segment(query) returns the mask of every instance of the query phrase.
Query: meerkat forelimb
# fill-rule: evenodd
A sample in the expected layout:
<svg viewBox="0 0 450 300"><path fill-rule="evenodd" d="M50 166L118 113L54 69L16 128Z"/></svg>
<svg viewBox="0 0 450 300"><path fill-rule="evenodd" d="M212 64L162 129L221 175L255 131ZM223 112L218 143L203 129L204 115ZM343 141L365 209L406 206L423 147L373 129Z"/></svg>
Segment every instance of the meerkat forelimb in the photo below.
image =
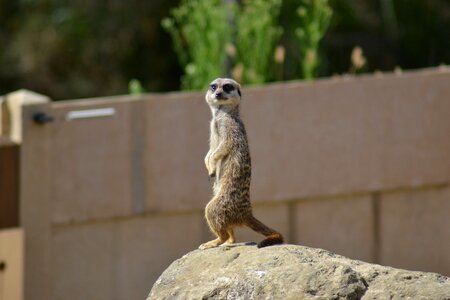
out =
<svg viewBox="0 0 450 300"><path fill-rule="evenodd" d="M210 125L210 148L205 158L205 163L209 176L214 178L213 191L213 196L205 209L205 217L212 232L218 237L214 240L200 245L200 249L215 247L225 243L230 244L235 243L234 228L238 226L248 226L253 230L267 237L257 245L261 247L283 243L283 238L281 234L265 225L253 216L250 200L251 162L245 127L240 117L239 108L241 97L240 85L232 79L218 78L209 85L205 98L212 112L212 119Z"/></svg>

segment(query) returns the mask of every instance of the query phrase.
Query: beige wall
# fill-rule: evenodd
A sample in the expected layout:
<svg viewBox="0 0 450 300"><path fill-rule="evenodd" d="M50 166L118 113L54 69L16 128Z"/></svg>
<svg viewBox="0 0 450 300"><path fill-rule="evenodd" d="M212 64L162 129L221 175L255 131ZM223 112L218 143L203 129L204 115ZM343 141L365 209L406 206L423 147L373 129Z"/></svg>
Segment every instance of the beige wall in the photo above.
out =
<svg viewBox="0 0 450 300"><path fill-rule="evenodd" d="M323 80L311 83L295 82L243 89L242 115L249 135L253 166L252 194L256 216L269 225L282 231L289 242L328 249L353 258L416 270L436 271L450 276L450 260L448 238L450 234L450 219L445 217L450 201L450 85L450 70L444 69L407 73L401 76L390 75ZM212 193L202 159L207 151L209 112L201 93L194 92L57 102L24 107L21 155L21 223L26 232L26 297L32 299L129 299L144 298L160 273L176 258L195 248L210 237L202 216L202 210ZM68 111L113 107L116 113L112 117L66 121ZM45 112L54 118L54 122L44 125L33 124L32 117L35 112ZM262 238L247 229L237 233L239 241L256 241Z"/></svg>

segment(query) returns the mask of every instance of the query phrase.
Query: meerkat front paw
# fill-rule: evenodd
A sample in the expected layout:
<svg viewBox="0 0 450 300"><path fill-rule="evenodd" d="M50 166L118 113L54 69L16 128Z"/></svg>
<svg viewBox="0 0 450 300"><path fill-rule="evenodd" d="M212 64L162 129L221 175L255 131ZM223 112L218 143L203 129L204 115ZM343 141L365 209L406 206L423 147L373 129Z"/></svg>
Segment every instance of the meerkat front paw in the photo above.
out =
<svg viewBox="0 0 450 300"><path fill-rule="evenodd" d="M215 177L215 165L210 162L210 159L208 154L205 158L205 165L208 172L208 174L211 178L214 177Z"/></svg>
<svg viewBox="0 0 450 300"><path fill-rule="evenodd" d="M209 164L207 168L208 172L208 174L211 178L215 177L216 173L216 168L214 164Z"/></svg>

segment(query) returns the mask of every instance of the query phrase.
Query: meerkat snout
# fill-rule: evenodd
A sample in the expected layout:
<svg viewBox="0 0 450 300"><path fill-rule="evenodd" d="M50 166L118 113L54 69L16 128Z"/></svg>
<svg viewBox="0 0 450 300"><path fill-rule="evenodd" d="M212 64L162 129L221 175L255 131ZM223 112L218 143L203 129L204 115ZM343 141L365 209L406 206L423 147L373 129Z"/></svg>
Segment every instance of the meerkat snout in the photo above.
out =
<svg viewBox="0 0 450 300"><path fill-rule="evenodd" d="M217 92L215 95L216 99L221 100L226 100L226 98L224 97L222 92Z"/></svg>

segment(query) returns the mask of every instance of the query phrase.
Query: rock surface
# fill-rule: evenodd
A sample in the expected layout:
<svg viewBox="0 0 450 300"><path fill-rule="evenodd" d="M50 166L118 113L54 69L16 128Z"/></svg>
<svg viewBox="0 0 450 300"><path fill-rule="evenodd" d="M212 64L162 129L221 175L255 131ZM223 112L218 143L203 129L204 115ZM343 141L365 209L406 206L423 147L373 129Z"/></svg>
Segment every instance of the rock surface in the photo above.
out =
<svg viewBox="0 0 450 300"><path fill-rule="evenodd" d="M255 245L241 245L219 247L206 250L195 250L172 263L155 283L147 299L341 299L450 299L450 278L437 274L402 270L349 259L324 250L292 245L281 245L258 249Z"/></svg>

